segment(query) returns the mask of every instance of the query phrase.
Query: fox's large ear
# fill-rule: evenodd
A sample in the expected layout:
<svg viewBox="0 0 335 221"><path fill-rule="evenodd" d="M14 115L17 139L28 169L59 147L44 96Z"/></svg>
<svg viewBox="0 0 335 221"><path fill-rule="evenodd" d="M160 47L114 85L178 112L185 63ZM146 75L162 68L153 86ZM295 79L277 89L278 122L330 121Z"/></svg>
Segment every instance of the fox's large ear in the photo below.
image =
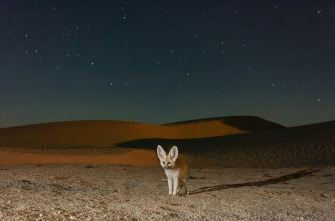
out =
<svg viewBox="0 0 335 221"><path fill-rule="evenodd" d="M170 151L169 154L169 158L174 161L176 161L176 160L178 157L178 150L177 146L173 146Z"/></svg>
<svg viewBox="0 0 335 221"><path fill-rule="evenodd" d="M166 157L166 153L163 148L159 145L157 147L157 154L159 159L164 159Z"/></svg>

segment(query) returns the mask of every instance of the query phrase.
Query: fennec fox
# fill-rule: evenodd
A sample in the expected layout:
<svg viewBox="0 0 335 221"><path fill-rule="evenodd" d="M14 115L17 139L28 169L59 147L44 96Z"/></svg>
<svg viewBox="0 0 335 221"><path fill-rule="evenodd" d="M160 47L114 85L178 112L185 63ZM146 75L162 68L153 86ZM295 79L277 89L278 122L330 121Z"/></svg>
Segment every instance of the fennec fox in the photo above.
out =
<svg viewBox="0 0 335 221"><path fill-rule="evenodd" d="M183 160L179 158L178 157L178 148L174 145L169 152L168 156L163 148L159 145L158 144L157 150L157 154L160 161L161 166L164 168L166 176L167 176L168 182L169 195L176 195L179 191L178 192L178 187L180 187L184 186L185 190L185 193L188 194L189 193L187 189L186 182L188 180L189 170L187 163Z"/></svg>

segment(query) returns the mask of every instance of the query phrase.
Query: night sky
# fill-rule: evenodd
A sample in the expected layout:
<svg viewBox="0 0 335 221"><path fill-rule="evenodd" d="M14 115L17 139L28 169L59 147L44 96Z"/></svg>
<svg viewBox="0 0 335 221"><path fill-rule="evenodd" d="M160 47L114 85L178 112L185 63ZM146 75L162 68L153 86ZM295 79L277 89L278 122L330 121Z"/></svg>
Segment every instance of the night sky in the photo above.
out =
<svg viewBox="0 0 335 221"><path fill-rule="evenodd" d="M178 1L174 0L93 0L89 1L1 0L0 8L0 128L37 123L76 120L123 120L159 124L203 118L237 115L255 115L288 126L293 126L335 120L335 0L329 0L201 0Z"/></svg>

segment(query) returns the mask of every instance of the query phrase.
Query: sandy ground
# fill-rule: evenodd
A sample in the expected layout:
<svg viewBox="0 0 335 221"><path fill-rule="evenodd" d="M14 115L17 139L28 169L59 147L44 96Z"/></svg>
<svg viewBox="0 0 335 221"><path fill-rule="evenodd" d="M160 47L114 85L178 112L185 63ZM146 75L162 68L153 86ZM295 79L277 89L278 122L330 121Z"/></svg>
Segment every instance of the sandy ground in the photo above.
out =
<svg viewBox="0 0 335 221"><path fill-rule="evenodd" d="M0 147L0 165L15 165L48 164L102 164L117 165L119 164L124 165L147 166L155 166L159 165L157 157L155 151L149 150L132 149L124 148L111 148L105 151L103 150L93 150L77 151L77 154L71 154L72 150L68 155L66 150L60 151L54 151L54 153L49 151L45 151L45 154L37 153L33 153L33 151L29 150L28 151L22 148L10 148ZM36 149L36 151L43 152L39 149Z"/></svg>
<svg viewBox="0 0 335 221"><path fill-rule="evenodd" d="M162 167L144 167L109 165L22 165L20 166L0 166L0 220L165 220L335 220L335 167L311 168L261 169L227 168L203 168L191 167L189 184L190 195L168 196L167 183Z"/></svg>
<svg viewBox="0 0 335 221"><path fill-rule="evenodd" d="M200 120L159 126L132 122L104 121L61 122L0 129L0 220L162 220L335 220L335 121L292 128L285 128L259 118L247 117L231 117ZM172 144L178 146L180 155L190 164L189 195L168 196L168 187L164 172L159 165L156 153L157 143L166 148Z"/></svg>

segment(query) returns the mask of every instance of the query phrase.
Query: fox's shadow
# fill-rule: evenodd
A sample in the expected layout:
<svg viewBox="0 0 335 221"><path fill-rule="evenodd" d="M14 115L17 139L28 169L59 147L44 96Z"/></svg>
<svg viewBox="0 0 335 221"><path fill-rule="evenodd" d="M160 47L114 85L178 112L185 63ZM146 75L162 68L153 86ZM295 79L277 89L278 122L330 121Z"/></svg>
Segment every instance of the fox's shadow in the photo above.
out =
<svg viewBox="0 0 335 221"><path fill-rule="evenodd" d="M303 177L308 176L314 173L315 172L319 171L319 169L316 169L312 170L302 170L295 173L290 174L279 177L273 178L267 180L261 181L242 183L238 184L218 185L214 186L202 187L200 188L189 192L189 194L197 194L206 192L217 191L226 189L237 188L252 186L257 187L264 186L272 184L277 184L282 182L286 182L293 179L297 179Z"/></svg>

